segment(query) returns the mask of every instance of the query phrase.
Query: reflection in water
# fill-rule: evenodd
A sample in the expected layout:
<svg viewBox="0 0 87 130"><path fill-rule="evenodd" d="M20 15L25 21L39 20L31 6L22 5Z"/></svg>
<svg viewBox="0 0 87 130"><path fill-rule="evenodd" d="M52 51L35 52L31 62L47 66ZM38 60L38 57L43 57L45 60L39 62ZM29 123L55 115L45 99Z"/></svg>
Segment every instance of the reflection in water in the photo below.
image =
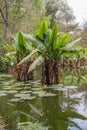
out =
<svg viewBox="0 0 87 130"><path fill-rule="evenodd" d="M78 118L83 120L87 119L85 117L81 115L76 112L74 107L73 107L76 102L74 100L72 104L69 104L67 105L68 102L67 101L69 101L65 96L66 100L66 103L64 100L63 97L64 98L63 96L62 100L63 98L62 102L63 102L62 105L62 107L60 103L60 98L61 98L63 94L64 97L63 92L59 92L57 96L52 98L43 98L42 101L43 105L43 109L44 113L45 113L43 117L45 122L44 121L45 125L50 125L52 126L52 130L67 130L72 128L74 129L72 130L76 130L74 128L78 128L79 130L81 129L77 122L74 120L72 120L77 118L78 120ZM60 97L59 93L61 93L61 97Z"/></svg>
<svg viewBox="0 0 87 130"><path fill-rule="evenodd" d="M45 113L44 118L46 125L50 125L54 127L52 128L55 130L61 130L59 129L64 130L64 129L67 130L69 121L68 119L63 113L59 103L59 97L58 96L56 97L51 98L53 99L49 98L43 98L42 101L43 105L43 109Z"/></svg>
<svg viewBox="0 0 87 130"><path fill-rule="evenodd" d="M42 89L39 83L40 89L39 89L35 87L38 87L38 84L34 86L33 87L35 89L31 89L32 87L28 86L30 88L26 89L28 92L28 93L36 97L36 98L30 101L31 100L24 100L13 102L9 100L14 97L15 94L7 94L6 96L2 97L0 97L0 114L5 120L6 125L8 130L17 130L17 124L23 122L30 122L34 123L37 122L41 123L42 126L49 126L49 128L44 130L87 130L87 87L87 83L86 78L87 80L87 75L84 76L83 72L78 71L77 73L76 70L72 71L69 71L67 75L65 69L64 71L59 78L60 80L60 84L62 84L62 83L67 86L62 86L62 89L59 90L54 88L44 89L46 88L43 89L44 92L53 93L57 95L52 97L49 96L39 97L39 94L42 90ZM16 95L22 91L24 92L24 90L17 90ZM12 85L8 85L9 88ZM6 91L8 92L9 90L7 89ZM62 69L61 73L63 71ZM77 88L75 87L76 85L77 87ZM36 129L36 130L40 130L38 129ZM43 130L44 129L40 129L41 130ZM5 88L4 86L3 89Z"/></svg>

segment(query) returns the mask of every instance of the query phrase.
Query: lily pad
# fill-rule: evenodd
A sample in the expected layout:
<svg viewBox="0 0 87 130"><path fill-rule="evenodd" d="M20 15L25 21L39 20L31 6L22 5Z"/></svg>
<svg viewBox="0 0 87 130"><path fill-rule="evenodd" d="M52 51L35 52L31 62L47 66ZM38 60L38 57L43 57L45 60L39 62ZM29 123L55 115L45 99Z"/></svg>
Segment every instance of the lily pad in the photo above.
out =
<svg viewBox="0 0 87 130"><path fill-rule="evenodd" d="M22 90L24 88L19 87L14 89L18 90Z"/></svg>
<svg viewBox="0 0 87 130"><path fill-rule="evenodd" d="M56 94L50 93L44 93L42 94L37 95L40 97L51 97L56 96Z"/></svg>
<svg viewBox="0 0 87 130"><path fill-rule="evenodd" d="M36 95L42 94L42 95L46 93L45 91L33 91L32 94L38 94Z"/></svg>
<svg viewBox="0 0 87 130"><path fill-rule="evenodd" d="M30 86L32 85L30 83L26 83L23 85Z"/></svg>
<svg viewBox="0 0 87 130"><path fill-rule="evenodd" d="M27 96L23 97L19 97L11 99L10 101L15 102L26 100L32 100L36 98L37 97L31 96Z"/></svg>
<svg viewBox="0 0 87 130"><path fill-rule="evenodd" d="M11 90L12 88L12 86L3 86L3 89L6 90Z"/></svg>
<svg viewBox="0 0 87 130"><path fill-rule="evenodd" d="M37 98L35 96L31 96L31 94L23 93L19 93L14 95L15 97L20 99L21 100L31 100Z"/></svg>
<svg viewBox="0 0 87 130"><path fill-rule="evenodd" d="M24 96L26 97L21 97L21 101L22 99L25 100L32 100L36 98L35 96Z"/></svg>
<svg viewBox="0 0 87 130"><path fill-rule="evenodd" d="M37 88L32 88L33 91L38 91L43 89L39 87Z"/></svg>
<svg viewBox="0 0 87 130"><path fill-rule="evenodd" d="M65 88L70 89L76 89L78 87L76 86L65 86Z"/></svg>
<svg viewBox="0 0 87 130"><path fill-rule="evenodd" d="M26 97L30 96L30 94L18 93L13 96L18 97L20 97L18 98L24 97L28 96Z"/></svg>
<svg viewBox="0 0 87 130"><path fill-rule="evenodd" d="M29 93L33 91L29 91L25 90L26 91L21 91L21 94L26 94L31 95Z"/></svg>
<svg viewBox="0 0 87 130"><path fill-rule="evenodd" d="M13 90L9 90L11 91L9 91L5 92L10 94L11 93L17 93L19 91Z"/></svg>
<svg viewBox="0 0 87 130"><path fill-rule="evenodd" d="M9 101L16 102L20 101L20 98L14 98Z"/></svg>
<svg viewBox="0 0 87 130"><path fill-rule="evenodd" d="M58 91L66 91L68 89L64 88L56 88L53 90Z"/></svg>
<svg viewBox="0 0 87 130"><path fill-rule="evenodd" d="M0 97L8 95L6 93L2 93L1 95L0 93Z"/></svg>

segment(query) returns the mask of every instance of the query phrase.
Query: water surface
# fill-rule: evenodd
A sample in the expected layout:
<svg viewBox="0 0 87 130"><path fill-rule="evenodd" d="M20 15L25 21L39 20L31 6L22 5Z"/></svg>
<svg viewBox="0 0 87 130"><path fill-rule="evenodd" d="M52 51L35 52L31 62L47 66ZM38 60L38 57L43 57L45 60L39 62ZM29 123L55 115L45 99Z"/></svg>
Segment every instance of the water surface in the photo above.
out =
<svg viewBox="0 0 87 130"><path fill-rule="evenodd" d="M30 81L26 83L22 82L16 82L14 78L8 75L0 75L0 116L2 116L5 121L6 127L5 125L5 129L10 130L87 130L87 78L86 71L69 71L68 73L64 73L65 71L61 73L60 74L59 78L60 80L59 84L50 86L42 86L40 80L32 82Z"/></svg>

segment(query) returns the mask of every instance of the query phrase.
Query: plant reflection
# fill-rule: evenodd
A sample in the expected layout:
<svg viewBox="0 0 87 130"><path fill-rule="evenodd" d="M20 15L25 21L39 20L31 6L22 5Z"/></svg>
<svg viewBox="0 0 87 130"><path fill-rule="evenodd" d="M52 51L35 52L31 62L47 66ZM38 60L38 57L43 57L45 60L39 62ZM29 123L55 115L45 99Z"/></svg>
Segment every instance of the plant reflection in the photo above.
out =
<svg viewBox="0 0 87 130"><path fill-rule="evenodd" d="M42 100L43 106L43 110L45 114L44 115L42 120L44 120L44 124L47 125L51 125L53 127L52 130L68 130L68 127L71 126L75 126L77 128L81 129L80 126L79 126L73 121L71 120L73 119L77 119L75 118L85 120L87 119L85 116L83 116L75 111L74 107L68 106L64 108L62 108L64 107L60 105L60 100L59 93L57 97L49 98L43 98Z"/></svg>

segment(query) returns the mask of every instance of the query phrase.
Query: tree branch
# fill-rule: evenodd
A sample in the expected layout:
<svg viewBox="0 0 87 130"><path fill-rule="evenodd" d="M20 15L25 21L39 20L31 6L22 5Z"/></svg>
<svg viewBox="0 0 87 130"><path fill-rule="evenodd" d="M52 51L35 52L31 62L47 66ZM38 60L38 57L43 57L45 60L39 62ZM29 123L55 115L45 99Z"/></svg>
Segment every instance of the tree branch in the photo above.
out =
<svg viewBox="0 0 87 130"><path fill-rule="evenodd" d="M0 12L2 17L4 21L5 23L6 21L6 19L3 13L1 8L0 7Z"/></svg>

